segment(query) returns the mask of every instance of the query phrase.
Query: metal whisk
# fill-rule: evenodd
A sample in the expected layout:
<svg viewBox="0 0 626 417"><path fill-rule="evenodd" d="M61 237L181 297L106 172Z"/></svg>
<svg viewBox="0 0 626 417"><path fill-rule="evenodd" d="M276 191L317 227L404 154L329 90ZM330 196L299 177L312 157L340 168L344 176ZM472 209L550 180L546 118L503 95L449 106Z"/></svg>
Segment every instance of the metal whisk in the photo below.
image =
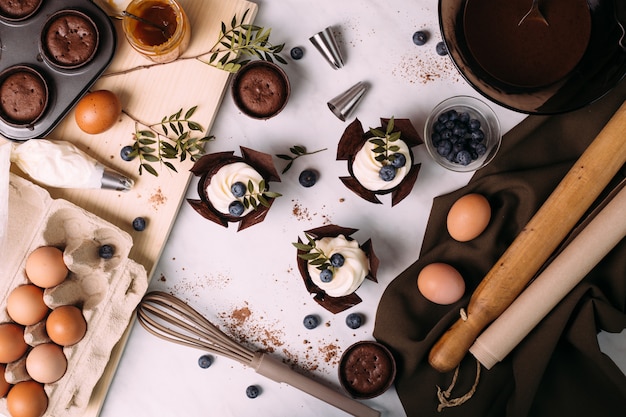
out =
<svg viewBox="0 0 626 417"><path fill-rule="evenodd" d="M158 291L153 291L144 296L138 307L137 314L139 322L148 332L162 339L209 352L235 360L245 365L253 368L256 372L277 382L288 384L354 416L363 417L380 417L380 412L304 376L283 363L261 352L254 352L232 340L203 316L183 301L172 295Z"/></svg>

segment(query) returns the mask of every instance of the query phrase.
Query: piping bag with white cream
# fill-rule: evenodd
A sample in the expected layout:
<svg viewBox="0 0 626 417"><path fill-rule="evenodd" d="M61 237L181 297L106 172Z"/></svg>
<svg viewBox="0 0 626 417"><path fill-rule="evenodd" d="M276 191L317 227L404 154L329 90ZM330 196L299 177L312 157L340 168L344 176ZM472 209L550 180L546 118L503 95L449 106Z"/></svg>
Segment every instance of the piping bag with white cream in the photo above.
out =
<svg viewBox="0 0 626 417"><path fill-rule="evenodd" d="M110 189L118 191L129 191L134 184L133 180L104 166L68 141L38 139L12 144L10 160L34 181L47 186L58 188Z"/></svg>

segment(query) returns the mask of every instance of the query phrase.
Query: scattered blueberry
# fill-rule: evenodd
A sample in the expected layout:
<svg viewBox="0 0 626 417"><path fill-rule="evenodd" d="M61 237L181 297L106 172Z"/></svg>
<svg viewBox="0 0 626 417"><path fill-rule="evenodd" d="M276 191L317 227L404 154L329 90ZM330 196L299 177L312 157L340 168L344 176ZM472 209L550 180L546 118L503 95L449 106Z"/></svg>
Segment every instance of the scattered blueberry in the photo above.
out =
<svg viewBox="0 0 626 417"><path fill-rule="evenodd" d="M300 173L299 178L299 182L303 187L307 187L307 188L312 186L316 183L317 179L317 173L314 171L309 169L305 169Z"/></svg>
<svg viewBox="0 0 626 417"><path fill-rule="evenodd" d="M105 244L99 247L99 254L100 258L105 259L110 259L113 257L114 253L114 247L110 245L106 244Z"/></svg>
<svg viewBox="0 0 626 417"><path fill-rule="evenodd" d="M244 204L240 201L236 200L231 203L230 203L228 208L230 214L237 217L242 215L245 209Z"/></svg>
<svg viewBox="0 0 626 417"><path fill-rule="evenodd" d="M442 41L441 41L436 44L436 53L441 56L444 56L448 54L448 52L446 44Z"/></svg>
<svg viewBox="0 0 626 417"><path fill-rule="evenodd" d="M358 313L350 313L346 318L346 323L348 327L352 329L356 329L360 327L362 325L363 319L362 315Z"/></svg>
<svg viewBox="0 0 626 417"><path fill-rule="evenodd" d="M330 262L333 267L339 267L343 266L344 262L345 261L344 256L339 253L334 253L330 258Z"/></svg>
<svg viewBox="0 0 626 417"><path fill-rule="evenodd" d="M331 282L333 278L333 273L331 269L325 268L320 273L320 279L321 281L326 283Z"/></svg>
<svg viewBox="0 0 626 417"><path fill-rule="evenodd" d="M391 181L395 178L396 172L396 168L392 165L383 165L379 171L379 175L382 180L387 182Z"/></svg>
<svg viewBox="0 0 626 417"><path fill-rule="evenodd" d="M137 217L133 220L132 225L133 229L137 231L141 231L145 230L146 226L146 220L142 217Z"/></svg>
<svg viewBox="0 0 626 417"><path fill-rule="evenodd" d="M301 59L304 55L304 50L300 47L293 47L290 51L290 57L291 55L292 59L297 60Z"/></svg>
<svg viewBox="0 0 626 417"><path fill-rule="evenodd" d="M212 365L213 361L213 357L210 355L206 354L201 356L198 359L198 364L200 368L204 369L208 368Z"/></svg>
<svg viewBox="0 0 626 417"><path fill-rule="evenodd" d="M129 145L121 148L120 155L121 159L125 161L129 161L133 160L136 156L131 156L132 150L133 152L133 147Z"/></svg>
<svg viewBox="0 0 626 417"><path fill-rule="evenodd" d="M251 385L246 388L246 393L247 397L253 399L257 397L260 393L260 392L259 388L255 385Z"/></svg>
<svg viewBox="0 0 626 417"><path fill-rule="evenodd" d="M317 316L315 315L306 315L304 318L303 323L306 329L312 329L316 328L319 324L319 320Z"/></svg>
<svg viewBox="0 0 626 417"><path fill-rule="evenodd" d="M234 183L231 186L231 192L233 196L238 198L242 197L246 194L247 188L245 184L239 181Z"/></svg>
<svg viewBox="0 0 626 417"><path fill-rule="evenodd" d="M423 45L427 42L428 38L428 33L424 31L416 31L413 35L412 37L413 43L419 46Z"/></svg>
<svg viewBox="0 0 626 417"><path fill-rule="evenodd" d="M395 167L395 168L399 168L403 167L406 163L406 158L404 154L400 153L395 153L390 156L391 165Z"/></svg>
<svg viewBox="0 0 626 417"><path fill-rule="evenodd" d="M482 129L480 120L471 118L467 112L459 112L451 108L439 115L433 125L433 130L430 139L438 154L451 162L466 166L486 153L487 149L483 142L485 137L485 133Z"/></svg>

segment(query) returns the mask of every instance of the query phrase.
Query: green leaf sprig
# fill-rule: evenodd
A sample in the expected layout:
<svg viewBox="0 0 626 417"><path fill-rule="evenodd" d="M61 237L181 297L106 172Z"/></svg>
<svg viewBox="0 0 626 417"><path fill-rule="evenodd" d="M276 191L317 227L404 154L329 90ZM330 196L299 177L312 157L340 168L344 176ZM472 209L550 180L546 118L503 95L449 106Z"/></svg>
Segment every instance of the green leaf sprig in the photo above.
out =
<svg viewBox="0 0 626 417"><path fill-rule="evenodd" d="M247 186L247 191L245 195L240 198L245 208L247 209L251 207L255 210L261 205L269 208L270 206L268 199L273 198L277 198L283 195L276 192L269 191L265 181L261 179L256 188L252 180L249 180Z"/></svg>
<svg viewBox="0 0 626 417"><path fill-rule="evenodd" d="M247 59L241 60L241 56L257 57L260 59L272 62L275 60L283 64L287 64L287 62L280 54L284 48L285 44L273 45L270 41L271 28L267 29L260 26L243 23L251 10L247 9L239 20L235 14L230 23L229 29L223 21L221 24L220 36L217 42L211 49L208 61L204 60L199 57L197 59L207 64L232 73L236 72L251 59Z"/></svg>
<svg viewBox="0 0 626 417"><path fill-rule="evenodd" d="M327 148L325 148L310 152L308 152L304 146L299 145L295 145L289 148L291 155L285 154L277 154L276 156L281 159L289 161L281 173L286 173L292 166L294 161L298 158L305 155L310 155L327 150Z"/></svg>
<svg viewBox="0 0 626 417"><path fill-rule="evenodd" d="M330 269L334 271L335 267L332 266L328 257L323 251L316 247L316 241L313 237L306 233L305 233L308 243L296 242L291 242L298 250L306 252L298 255L298 257L307 261L311 265L315 266L319 270Z"/></svg>
<svg viewBox="0 0 626 417"><path fill-rule="evenodd" d="M157 177L159 172L150 164L158 162L176 173L176 168L170 160L179 159L181 163L189 157L191 161L196 161L205 153L204 144L215 137L207 135L197 136L193 133L201 133L205 130L201 125L191 119L198 106L193 106L184 113L182 108L170 116L165 116L159 123L146 124L129 115L135 122L134 142L128 157L133 158L138 157L140 162L139 169L139 176L145 171Z"/></svg>
<svg viewBox="0 0 626 417"><path fill-rule="evenodd" d="M395 158L394 154L400 150L399 146L392 144L400 139L401 135L401 131L393 132L394 126L394 118L392 117L388 122L386 131L374 128L370 128L370 133L375 137L368 140L376 146L372 150L376 155L375 160L382 163L384 165L391 163Z"/></svg>

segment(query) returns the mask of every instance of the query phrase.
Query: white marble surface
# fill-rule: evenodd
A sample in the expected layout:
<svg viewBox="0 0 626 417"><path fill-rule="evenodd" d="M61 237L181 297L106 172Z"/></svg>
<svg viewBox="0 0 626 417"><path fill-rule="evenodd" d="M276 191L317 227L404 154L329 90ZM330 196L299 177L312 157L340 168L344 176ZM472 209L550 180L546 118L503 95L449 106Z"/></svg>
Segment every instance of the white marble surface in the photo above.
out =
<svg viewBox="0 0 626 417"><path fill-rule="evenodd" d="M264 222L239 233L234 225L226 229L202 218L184 202L150 287L175 293L228 332L245 339L252 347L270 350L275 357L287 360L310 376L339 389L335 368L342 351L357 340L371 340L377 303L386 285L417 259L433 197L463 186L472 175L448 172L431 161L422 145L414 151L422 167L411 196L392 209L388 195L381 205L369 204L344 187L337 177L347 174L346 162L335 160L337 142L348 123L339 121L326 107L326 102L358 81L365 81L371 86L355 113L365 128L379 126L379 117L409 118L420 132L428 113L439 101L454 95L478 95L457 73L448 57L435 54L435 44L441 39L437 22L437 2L426 0L354 0L305 2L301 0L262 0L255 23L272 29L271 39L276 43L286 42L285 57L292 46L305 47L305 57L284 67L292 84L292 96L284 112L267 121L252 120L241 114L227 94L211 132L217 139L209 145L209 152L234 150L238 155L240 145L271 154L287 153L290 146L300 144L310 151L327 148L324 152L300 158L272 189L283 194L275 203ZM102 417L135 416L302 416L343 416L347 414L288 386L277 384L230 360L218 356L210 368L201 370L196 361L203 352L162 341L135 324L101 413ZM332 315L311 300L297 271L295 250L291 244L306 230L329 223L360 229L354 236L362 242L371 237L381 262L377 283L366 282L357 292L365 301L345 313ZM346 61L345 67L334 71L307 39L327 26L333 26ZM379 397L365 402L389 417L405 415L393 389ZM626 359L625 336L602 336L603 343L611 353ZM297 176L304 167L319 170L319 183L309 189L299 186ZM525 116L493 105L506 132ZM357 330L351 330L343 323L349 311L365 314L366 323ZM319 314L324 324L313 330L306 330L301 322L305 314ZM425 46L414 46L411 35L419 29L430 31L431 38ZM244 389L254 383L263 391L257 399L247 399ZM189 187L187 197L197 198L195 178ZM286 162L273 158L280 172ZM241 320L241 313L249 313L247 320Z"/></svg>

